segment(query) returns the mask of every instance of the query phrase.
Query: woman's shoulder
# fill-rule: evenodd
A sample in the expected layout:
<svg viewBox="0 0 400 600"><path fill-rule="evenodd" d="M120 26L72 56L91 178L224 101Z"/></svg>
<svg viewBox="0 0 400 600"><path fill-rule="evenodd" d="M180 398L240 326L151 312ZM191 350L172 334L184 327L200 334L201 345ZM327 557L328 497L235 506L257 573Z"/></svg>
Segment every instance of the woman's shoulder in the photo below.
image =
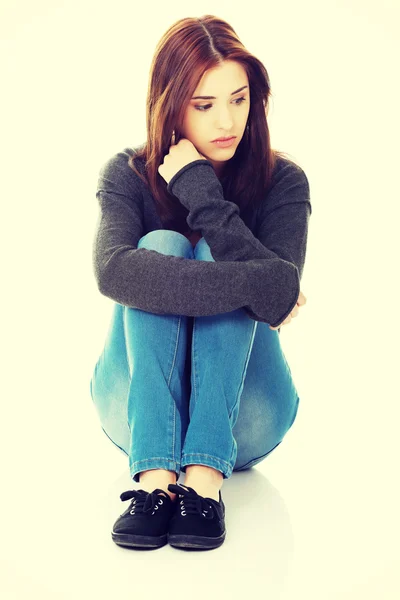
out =
<svg viewBox="0 0 400 600"><path fill-rule="evenodd" d="M296 162L286 155L277 154L269 190L269 194L280 194L285 191L287 191L294 187L303 189L309 192L309 182L306 174L303 168Z"/></svg>
<svg viewBox="0 0 400 600"><path fill-rule="evenodd" d="M270 211L284 204L298 202L310 202L310 192L308 179L306 174L302 167L288 156L277 154L271 181L266 197L263 203L263 208Z"/></svg>
<svg viewBox="0 0 400 600"><path fill-rule="evenodd" d="M129 185L142 185L142 181L129 164L132 158L142 149L144 144L136 146L130 146L112 154L101 164L99 175L99 184L107 180L111 181L115 181L118 179ZM138 171L144 176L144 170L145 162L143 158L139 157L135 161L135 165Z"/></svg>
<svg viewBox="0 0 400 600"><path fill-rule="evenodd" d="M288 156L284 153L276 154L275 166L273 172L273 180L277 181L285 177L289 177L294 178L299 180L303 179L307 177L302 167Z"/></svg>

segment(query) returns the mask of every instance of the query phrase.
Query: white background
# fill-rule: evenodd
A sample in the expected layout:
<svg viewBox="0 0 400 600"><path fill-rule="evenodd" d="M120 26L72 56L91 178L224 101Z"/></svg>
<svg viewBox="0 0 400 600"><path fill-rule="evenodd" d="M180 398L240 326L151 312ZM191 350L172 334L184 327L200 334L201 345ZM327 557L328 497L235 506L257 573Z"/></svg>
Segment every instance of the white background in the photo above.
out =
<svg viewBox="0 0 400 600"><path fill-rule="evenodd" d="M130 597L141 593L174 595L175 590L196 597L242 598L245 593L271 599L346 600L399 599L399 398L399 253L398 249L399 193L399 7L396 1L211 2L37 1L2 2L0 13L1 71L1 269L2 291L1 462L2 492L0 564L0 594L9 600L25 598L65 599ZM92 245L98 209L95 191L100 165L116 152L145 141L145 103L151 58L159 38L177 18L214 14L230 22L247 48L266 64L274 94L268 117L273 147L288 152L304 168L310 183L312 207L306 265L301 287L308 303L281 333L281 341L301 399L297 420L277 451L253 469L224 481L227 539L218 550L189 553L167 546L152 552L128 551L111 542L112 523L127 505L119 500L120 492L138 486L129 478L128 461L101 431L88 386L108 327L113 302L98 292L92 269Z"/></svg>

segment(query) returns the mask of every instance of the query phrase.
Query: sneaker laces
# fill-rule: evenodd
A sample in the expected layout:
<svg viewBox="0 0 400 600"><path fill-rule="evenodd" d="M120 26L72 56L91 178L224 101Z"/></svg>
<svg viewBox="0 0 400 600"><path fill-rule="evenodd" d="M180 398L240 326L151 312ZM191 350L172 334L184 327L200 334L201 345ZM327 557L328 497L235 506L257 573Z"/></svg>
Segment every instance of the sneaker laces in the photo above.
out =
<svg viewBox="0 0 400 600"><path fill-rule="evenodd" d="M179 495L181 499L180 504L182 505L183 511L181 509L181 513L184 517L188 514L199 514L208 519L213 519L214 515L214 510L208 500L198 494L193 488L179 484L168 484L168 490Z"/></svg>
<svg viewBox="0 0 400 600"><path fill-rule="evenodd" d="M159 493L167 494L164 490L157 488L152 492L148 492L142 489L136 490L129 490L121 493L119 498L123 501L134 498L130 514L143 513L150 513L154 515L159 506L163 504L164 499L159 496Z"/></svg>

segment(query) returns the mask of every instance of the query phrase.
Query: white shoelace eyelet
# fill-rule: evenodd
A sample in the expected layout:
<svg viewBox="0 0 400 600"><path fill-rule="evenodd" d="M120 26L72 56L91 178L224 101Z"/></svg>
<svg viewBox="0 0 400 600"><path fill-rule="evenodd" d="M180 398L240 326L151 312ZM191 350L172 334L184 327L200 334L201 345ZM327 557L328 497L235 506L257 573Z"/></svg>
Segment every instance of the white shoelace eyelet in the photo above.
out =
<svg viewBox="0 0 400 600"><path fill-rule="evenodd" d="M181 509L181 514L182 516L186 516L186 512L185 511ZM206 515L207 514L204 514L209 512L206 510L204 510L204 513L203 511L202 516L206 517ZM183 500L182 501L181 499L180 504L183 504Z"/></svg>
<svg viewBox="0 0 400 600"><path fill-rule="evenodd" d="M134 506L136 503L136 498L133 502L133 507L131 511L130 512L131 515L133 515L135 514L135 510ZM163 503L163 501L160 497L160 500L158 502L159 505L162 505ZM155 510L158 510L158 506L155 506ZM155 511L153 511L152 514L153 516L155 513Z"/></svg>
<svg viewBox="0 0 400 600"><path fill-rule="evenodd" d="M158 503L160 505L164 504L163 503L163 501L161 498ZM158 510L158 506L155 506L155 510ZM155 513L155 511L153 511L152 514L153 516Z"/></svg>

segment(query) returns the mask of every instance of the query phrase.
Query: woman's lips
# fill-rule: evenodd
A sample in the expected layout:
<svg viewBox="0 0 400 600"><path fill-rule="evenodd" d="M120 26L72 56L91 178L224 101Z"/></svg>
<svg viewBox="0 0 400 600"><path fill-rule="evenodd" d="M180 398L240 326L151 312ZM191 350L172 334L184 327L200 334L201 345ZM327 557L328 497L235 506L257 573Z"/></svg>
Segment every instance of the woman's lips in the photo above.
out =
<svg viewBox="0 0 400 600"><path fill-rule="evenodd" d="M218 140L211 142L218 147L228 147L232 145L235 141L236 138L234 137L227 140L221 141Z"/></svg>

